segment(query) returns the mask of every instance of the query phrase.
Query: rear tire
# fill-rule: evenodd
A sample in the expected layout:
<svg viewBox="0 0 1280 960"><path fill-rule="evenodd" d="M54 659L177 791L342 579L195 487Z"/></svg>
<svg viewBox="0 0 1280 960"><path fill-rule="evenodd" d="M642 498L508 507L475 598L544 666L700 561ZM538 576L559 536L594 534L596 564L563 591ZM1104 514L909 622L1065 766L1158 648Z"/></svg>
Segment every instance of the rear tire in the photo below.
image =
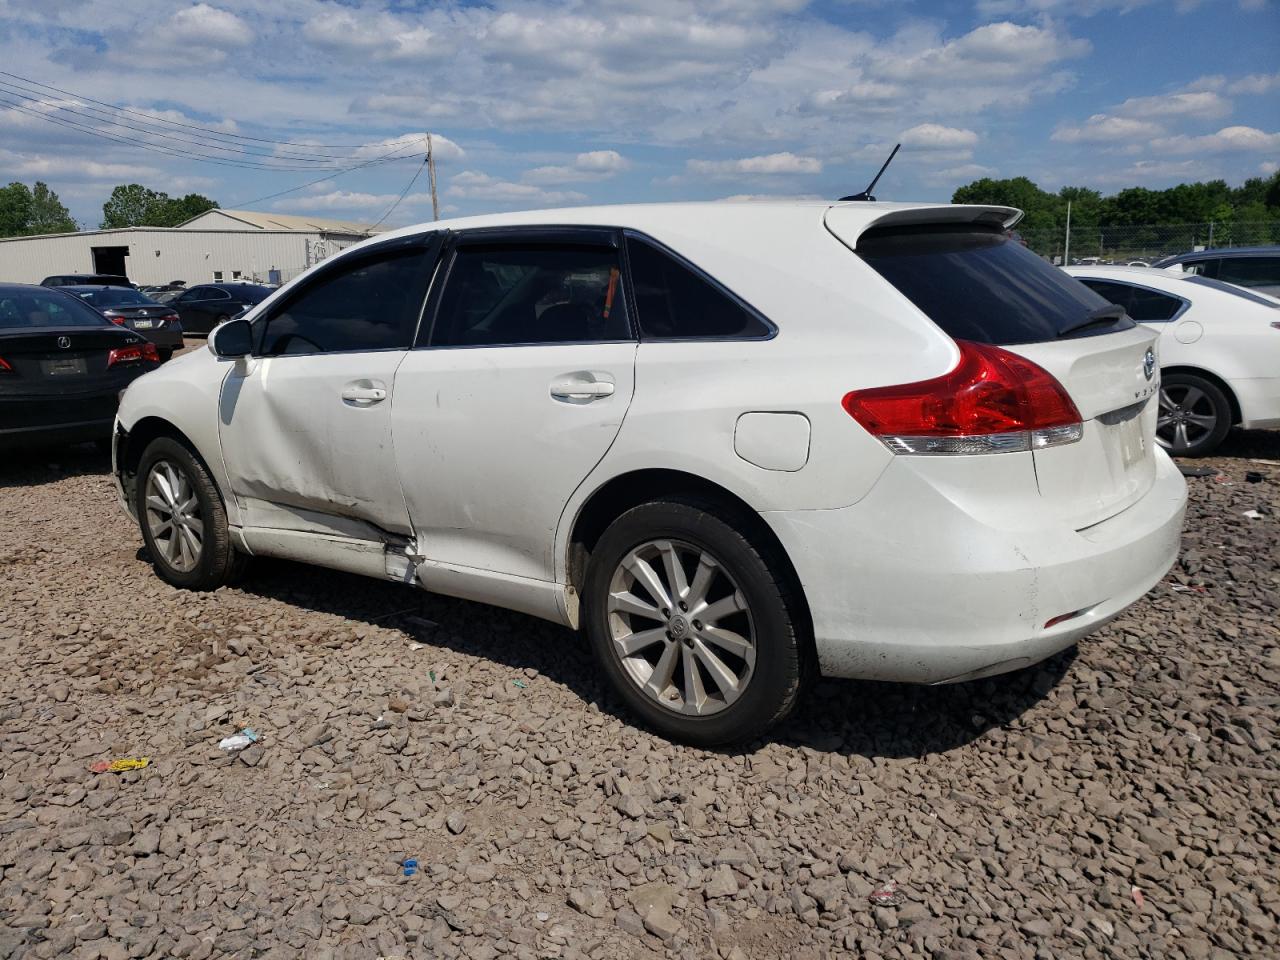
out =
<svg viewBox="0 0 1280 960"><path fill-rule="evenodd" d="M790 583L785 561L772 546L744 533L751 525L720 505L701 500L672 498L638 505L614 520L593 549L583 593L585 629L599 665L624 702L649 726L672 739L708 748L757 738L784 719L795 707L810 669L810 648L803 636L803 606Z"/></svg>
<svg viewBox="0 0 1280 960"><path fill-rule="evenodd" d="M1162 377L1159 399L1159 417L1157 427L1157 441L1173 456L1193 458L1207 456L1218 447L1230 431L1233 419L1231 404L1222 389L1208 379L1188 373L1171 373Z"/></svg>
<svg viewBox="0 0 1280 960"><path fill-rule="evenodd" d="M221 495L203 463L183 444L169 437L159 437L147 445L140 460L135 489L135 507L144 541L157 574L165 581L175 586L198 591L212 590L231 582L242 573L248 558L234 549Z"/></svg>
<svg viewBox="0 0 1280 960"><path fill-rule="evenodd" d="M157 350L161 363L169 362L173 355L173 349L169 348L161 348Z"/></svg>

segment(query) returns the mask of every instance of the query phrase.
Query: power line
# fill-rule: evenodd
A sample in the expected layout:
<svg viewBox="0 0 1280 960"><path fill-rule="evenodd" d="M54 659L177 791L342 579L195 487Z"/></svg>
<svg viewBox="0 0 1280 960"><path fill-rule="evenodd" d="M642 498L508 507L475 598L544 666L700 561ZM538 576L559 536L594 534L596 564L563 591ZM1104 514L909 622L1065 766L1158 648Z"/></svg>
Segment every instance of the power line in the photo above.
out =
<svg viewBox="0 0 1280 960"><path fill-rule="evenodd" d="M28 95L28 91L0 79L0 92L12 97L17 97L27 102L37 104L96 123L128 129L152 137L195 145L206 150L216 150L249 157L260 157L266 160L277 160L299 163L321 163L333 166L342 161L349 161L352 157L332 158L325 155L308 156L300 154L278 153L252 153L249 148L241 144L210 143L199 140L148 129L142 125L114 118L106 111L90 107L85 108L95 113L105 115L105 119L72 108L56 102Z"/></svg>
<svg viewBox="0 0 1280 960"><path fill-rule="evenodd" d="M153 124L164 124L202 132L215 137L284 146L299 147L316 147L326 149L341 149L356 150L373 146L389 145L396 142L371 144L302 144L286 141L281 141L230 133L199 125L185 123L155 116L106 102L97 100L5 71L0 70L0 76L5 76L33 87L37 87L124 113L133 115ZM331 159L345 159L342 157L334 157Z"/></svg>
<svg viewBox="0 0 1280 960"><path fill-rule="evenodd" d="M386 212L369 228L371 233L373 229L379 226L389 217L405 198L424 169L427 167L431 160L430 147L424 157L422 164L417 167L412 177L407 185L396 200Z"/></svg>
<svg viewBox="0 0 1280 960"><path fill-rule="evenodd" d="M296 172L313 171L314 167L292 166L286 164L257 162L249 159L232 159L224 157L212 157L205 154L143 141L126 139L103 131L96 127L36 110L5 98L13 95L0 89L0 103L12 109L41 120L70 128L79 132L111 141L130 147L164 154L175 157L243 169L251 169L286 172ZM356 169L367 164L387 159L399 159L391 156L411 144L406 144L392 149L385 154L348 169Z"/></svg>
<svg viewBox="0 0 1280 960"><path fill-rule="evenodd" d="M238 207L248 207L298 191L321 182L325 182L375 163L391 162L395 160L408 159L414 154L407 154L396 157L385 157L365 162L327 176L316 179L291 188L251 200L237 203Z"/></svg>

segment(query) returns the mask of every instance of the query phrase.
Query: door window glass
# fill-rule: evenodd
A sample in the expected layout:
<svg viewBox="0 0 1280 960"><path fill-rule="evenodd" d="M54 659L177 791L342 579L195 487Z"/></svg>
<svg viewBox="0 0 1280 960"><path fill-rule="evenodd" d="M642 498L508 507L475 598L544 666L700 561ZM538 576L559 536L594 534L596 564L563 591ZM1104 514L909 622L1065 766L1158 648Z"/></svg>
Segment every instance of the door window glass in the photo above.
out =
<svg viewBox="0 0 1280 960"><path fill-rule="evenodd" d="M1239 258L1223 258L1216 279L1241 286L1252 287L1280 284L1280 258L1266 257L1241 257Z"/></svg>
<svg viewBox="0 0 1280 960"><path fill-rule="evenodd" d="M460 245L458 247L437 312L430 342L432 346L474 346L616 341L631 339L622 284L618 252L615 248L532 244Z"/></svg>
<svg viewBox="0 0 1280 960"><path fill-rule="evenodd" d="M773 330L759 315L722 289L671 255L639 239L628 237L628 254L640 329L643 337L651 339L731 339L768 337Z"/></svg>
<svg viewBox="0 0 1280 960"><path fill-rule="evenodd" d="M284 302L266 321L259 350L263 356L409 348L428 281L427 250L416 249L374 257L360 258L339 265Z"/></svg>
<svg viewBox="0 0 1280 960"><path fill-rule="evenodd" d="M1088 279L1083 282L1110 302L1124 307L1131 319L1142 322L1159 322L1171 320L1183 307L1183 301L1178 298L1149 289L1121 283Z"/></svg>

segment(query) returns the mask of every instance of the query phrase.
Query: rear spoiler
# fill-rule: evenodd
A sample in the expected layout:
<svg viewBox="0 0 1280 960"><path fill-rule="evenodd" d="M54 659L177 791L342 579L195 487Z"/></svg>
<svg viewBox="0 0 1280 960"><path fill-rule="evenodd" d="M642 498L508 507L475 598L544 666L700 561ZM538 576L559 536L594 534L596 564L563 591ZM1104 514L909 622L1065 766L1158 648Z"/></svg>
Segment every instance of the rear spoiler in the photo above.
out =
<svg viewBox="0 0 1280 960"><path fill-rule="evenodd" d="M861 235L872 228L941 224L971 223L1010 229L1022 219L1024 212L1014 207L986 205L932 205L904 206L881 211L872 209L866 204L849 203L831 206L826 212L824 221L828 230L851 249L855 248ZM869 211L877 214L868 218Z"/></svg>

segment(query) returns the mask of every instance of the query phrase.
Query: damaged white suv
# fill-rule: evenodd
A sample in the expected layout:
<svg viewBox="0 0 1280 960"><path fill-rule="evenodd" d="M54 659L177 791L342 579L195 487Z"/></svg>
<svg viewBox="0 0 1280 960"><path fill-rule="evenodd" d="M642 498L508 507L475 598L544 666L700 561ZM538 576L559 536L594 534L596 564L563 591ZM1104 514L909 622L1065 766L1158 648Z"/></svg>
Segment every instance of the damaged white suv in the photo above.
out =
<svg viewBox="0 0 1280 960"><path fill-rule="evenodd" d="M1186 494L1183 479L1156 442L1157 336L1005 235L1018 212L1005 207L848 203L650 205L513 214L429 224L379 236L326 261L211 335L208 346L136 381L120 404L114 453L121 503L137 519L158 575L181 587L207 590L229 581L249 555L291 558L515 609L586 631L604 671L633 711L669 736L704 745L756 737L790 711L812 674L940 684L1015 670L1066 648L1131 605L1161 578L1176 557Z"/></svg>

